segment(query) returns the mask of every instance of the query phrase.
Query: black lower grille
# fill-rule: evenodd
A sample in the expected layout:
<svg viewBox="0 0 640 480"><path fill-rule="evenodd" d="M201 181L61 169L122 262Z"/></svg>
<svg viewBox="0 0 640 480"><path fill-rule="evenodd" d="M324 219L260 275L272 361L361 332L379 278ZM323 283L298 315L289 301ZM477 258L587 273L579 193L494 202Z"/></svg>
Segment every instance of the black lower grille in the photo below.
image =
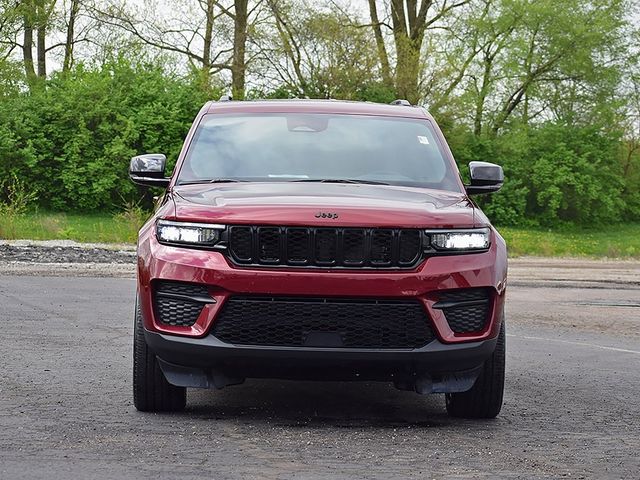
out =
<svg viewBox="0 0 640 480"><path fill-rule="evenodd" d="M205 303L212 303L213 299L210 298L207 286L178 282L170 282L162 281L154 283L154 300L156 317L163 324L174 326L193 326L197 320L202 310Z"/></svg>
<svg viewBox="0 0 640 480"><path fill-rule="evenodd" d="M193 326L197 320L202 310L203 304L170 298L159 297L156 300L156 311L160 321L165 324L173 326Z"/></svg>
<svg viewBox="0 0 640 480"><path fill-rule="evenodd" d="M463 289L444 292L439 295L439 301L433 305L434 308L442 310L452 331L456 333L471 333L480 331L484 329L488 319L490 304L490 290L486 288L477 288L475 289Z"/></svg>
<svg viewBox="0 0 640 480"><path fill-rule="evenodd" d="M384 301L348 299L258 297L238 297L229 298L216 320L211 334L225 342L240 345L251 345L303 347L370 348L402 349L422 347L435 338L422 304L411 301Z"/></svg>
<svg viewBox="0 0 640 480"><path fill-rule="evenodd" d="M276 226L238 226L230 226L228 238L230 258L238 265L281 265L332 268L336 267L349 268L410 268L416 265L422 257L422 232L416 229L284 227Z"/></svg>

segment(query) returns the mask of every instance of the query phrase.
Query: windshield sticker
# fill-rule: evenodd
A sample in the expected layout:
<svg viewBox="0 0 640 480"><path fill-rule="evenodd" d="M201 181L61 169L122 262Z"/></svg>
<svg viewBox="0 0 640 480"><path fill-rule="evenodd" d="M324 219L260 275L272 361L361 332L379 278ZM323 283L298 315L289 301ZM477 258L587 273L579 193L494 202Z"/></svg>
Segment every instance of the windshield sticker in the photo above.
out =
<svg viewBox="0 0 640 480"><path fill-rule="evenodd" d="M417 136L418 141L422 144L429 145L429 141L427 137L425 136Z"/></svg>

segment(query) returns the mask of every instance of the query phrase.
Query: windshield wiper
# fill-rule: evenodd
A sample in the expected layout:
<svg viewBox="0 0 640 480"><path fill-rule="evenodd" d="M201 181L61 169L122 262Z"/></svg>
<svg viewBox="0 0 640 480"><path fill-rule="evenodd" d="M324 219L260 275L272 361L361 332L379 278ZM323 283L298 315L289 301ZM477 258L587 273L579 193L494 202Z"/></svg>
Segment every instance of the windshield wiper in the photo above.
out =
<svg viewBox="0 0 640 480"><path fill-rule="evenodd" d="M229 183L242 182L246 182L246 180L235 179L231 178L215 178L213 179L208 179L192 180L180 182L179 185L205 184L214 183Z"/></svg>
<svg viewBox="0 0 640 480"><path fill-rule="evenodd" d="M389 183L368 180L350 179L302 179L298 180L293 180L293 182L305 182L328 183L337 183L358 184L383 185L389 185Z"/></svg>

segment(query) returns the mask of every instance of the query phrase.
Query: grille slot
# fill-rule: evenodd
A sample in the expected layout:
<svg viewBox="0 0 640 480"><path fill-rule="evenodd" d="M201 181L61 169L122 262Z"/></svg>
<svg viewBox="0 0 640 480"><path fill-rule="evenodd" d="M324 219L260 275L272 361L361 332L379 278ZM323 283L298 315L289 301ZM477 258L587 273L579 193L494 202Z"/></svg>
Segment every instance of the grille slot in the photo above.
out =
<svg viewBox="0 0 640 480"><path fill-rule="evenodd" d="M200 285L178 282L169 282L163 281L155 283L154 304L156 316L160 322L166 325L177 326L193 326L197 320L202 310L205 303L214 303L214 300L209 296L207 285Z"/></svg>
<svg viewBox="0 0 640 480"><path fill-rule="evenodd" d="M272 266L277 265L355 268L412 268L422 259L422 232L417 229L338 228L247 226L231 226L229 230L229 254L232 261L240 265Z"/></svg>
<svg viewBox="0 0 640 480"><path fill-rule="evenodd" d="M258 229L258 239L259 261L266 263L279 263L280 259L280 233L278 228L268 227L262 227Z"/></svg>
<svg viewBox="0 0 640 480"><path fill-rule="evenodd" d="M229 298L215 321L212 334L223 342L241 345L284 346L289 347L330 346L336 348L373 348L406 349L422 347L435 338L427 316L421 304L411 301L385 301L350 299L298 298L270 297L252 297L238 296Z"/></svg>
<svg viewBox="0 0 640 480"><path fill-rule="evenodd" d="M433 308L442 310L449 325L452 331L456 333L471 333L481 331L485 328L488 319L490 303L490 290L486 288L480 288L476 289L463 289L440 293L439 297L439 301L433 305Z"/></svg>
<svg viewBox="0 0 640 480"><path fill-rule="evenodd" d="M418 258L420 253L420 248L422 240L421 237L420 232L416 230L401 230L399 234L399 257L398 261L401 266L414 264Z"/></svg>
<svg viewBox="0 0 640 480"><path fill-rule="evenodd" d="M310 255L310 233L307 229L299 228L292 228L287 230L286 234L287 238L287 259L290 264L300 264L304 265L308 262Z"/></svg>
<svg viewBox="0 0 640 480"><path fill-rule="evenodd" d="M343 232L343 241L344 263L348 265L353 265L355 266L364 264L365 258L365 232L361 229L348 229Z"/></svg>
<svg viewBox="0 0 640 480"><path fill-rule="evenodd" d="M315 231L315 260L318 265L331 265L335 263L337 251L337 231L334 229L319 229Z"/></svg>
<svg viewBox="0 0 640 480"><path fill-rule="evenodd" d="M372 232L371 249L371 262L376 265L387 266L391 264L393 243L393 230L375 230Z"/></svg>
<svg viewBox="0 0 640 480"><path fill-rule="evenodd" d="M251 227L236 226L231 229L230 236L230 241L234 248L234 255L240 262L251 262L253 256L252 251L253 251L252 242L253 235Z"/></svg>

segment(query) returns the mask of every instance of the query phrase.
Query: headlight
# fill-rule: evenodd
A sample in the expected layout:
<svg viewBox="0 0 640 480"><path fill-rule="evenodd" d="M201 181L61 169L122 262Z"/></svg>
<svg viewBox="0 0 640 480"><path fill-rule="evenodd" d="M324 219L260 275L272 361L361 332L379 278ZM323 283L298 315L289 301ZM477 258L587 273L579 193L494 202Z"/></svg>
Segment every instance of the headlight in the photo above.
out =
<svg viewBox="0 0 640 480"><path fill-rule="evenodd" d="M478 229L441 231L437 230L432 230L426 232L430 239L431 246L437 250L455 251L484 250L488 248L490 244L490 232L489 228L482 228Z"/></svg>
<svg viewBox="0 0 640 480"><path fill-rule="evenodd" d="M162 243L173 244L181 244L197 246L211 246L215 244L219 241L221 232L226 228L224 225L199 223L188 223L163 220L159 220L156 225L156 230L158 241Z"/></svg>

